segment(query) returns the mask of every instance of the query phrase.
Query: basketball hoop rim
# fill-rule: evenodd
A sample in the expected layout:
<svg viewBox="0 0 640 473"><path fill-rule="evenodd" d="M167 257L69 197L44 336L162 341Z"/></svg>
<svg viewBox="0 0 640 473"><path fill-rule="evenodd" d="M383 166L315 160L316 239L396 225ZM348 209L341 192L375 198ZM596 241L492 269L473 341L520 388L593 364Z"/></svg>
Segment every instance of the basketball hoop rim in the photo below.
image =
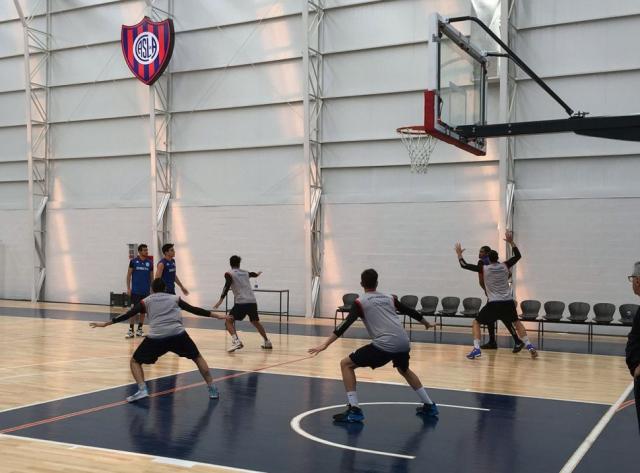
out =
<svg viewBox="0 0 640 473"><path fill-rule="evenodd" d="M397 128L396 131L397 133L405 135L433 135L425 126L419 125L414 125L412 126L405 126Z"/></svg>

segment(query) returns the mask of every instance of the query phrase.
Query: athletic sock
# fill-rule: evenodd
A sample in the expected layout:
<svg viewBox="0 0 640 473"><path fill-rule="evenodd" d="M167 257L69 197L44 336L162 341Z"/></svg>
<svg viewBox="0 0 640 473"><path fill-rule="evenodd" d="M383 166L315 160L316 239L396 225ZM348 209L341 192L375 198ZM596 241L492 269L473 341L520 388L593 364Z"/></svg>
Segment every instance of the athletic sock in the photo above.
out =
<svg viewBox="0 0 640 473"><path fill-rule="evenodd" d="M532 345L531 344L531 343L528 336L524 336L526 337L522 337L524 338L522 339L526 346Z"/></svg>
<svg viewBox="0 0 640 473"><path fill-rule="evenodd" d="M475 349L480 349L480 340L478 339L474 339L473 341L473 345Z"/></svg>
<svg viewBox="0 0 640 473"><path fill-rule="evenodd" d="M140 323L138 325L138 329L142 329L143 325L144 324Z"/></svg>
<svg viewBox="0 0 640 473"><path fill-rule="evenodd" d="M146 391L147 389L146 383L144 381L142 384L138 384L138 389L141 391Z"/></svg>
<svg viewBox="0 0 640 473"><path fill-rule="evenodd" d="M422 402L426 404L433 404L433 402L428 395L425 388L421 386L421 388L415 390L416 393Z"/></svg>
<svg viewBox="0 0 640 473"><path fill-rule="evenodd" d="M134 329L134 324L130 324L130 330L133 331Z"/></svg>
<svg viewBox="0 0 640 473"><path fill-rule="evenodd" d="M351 391L347 392L348 403L353 407L358 407L358 405L359 405L356 391Z"/></svg>
<svg viewBox="0 0 640 473"><path fill-rule="evenodd" d="M234 342L238 342L239 340L238 335L237 337L237 333L232 335L232 339Z"/></svg>

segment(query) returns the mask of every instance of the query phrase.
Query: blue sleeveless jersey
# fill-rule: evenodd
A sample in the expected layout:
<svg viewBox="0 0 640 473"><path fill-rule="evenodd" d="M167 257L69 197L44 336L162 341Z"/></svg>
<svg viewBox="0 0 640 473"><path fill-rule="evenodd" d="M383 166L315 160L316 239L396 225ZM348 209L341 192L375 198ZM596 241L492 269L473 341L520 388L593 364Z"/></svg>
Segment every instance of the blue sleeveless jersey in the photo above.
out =
<svg viewBox="0 0 640 473"><path fill-rule="evenodd" d="M153 264L150 258L144 260L138 257L137 257L130 260L129 267L133 270L132 274L131 289L132 294L143 296L146 296L150 294L150 275L153 274Z"/></svg>
<svg viewBox="0 0 640 473"><path fill-rule="evenodd" d="M162 279L165 283L166 287L166 291L170 293L175 293L176 264L174 259L169 260L164 257L159 263L163 263L164 267L162 275Z"/></svg>

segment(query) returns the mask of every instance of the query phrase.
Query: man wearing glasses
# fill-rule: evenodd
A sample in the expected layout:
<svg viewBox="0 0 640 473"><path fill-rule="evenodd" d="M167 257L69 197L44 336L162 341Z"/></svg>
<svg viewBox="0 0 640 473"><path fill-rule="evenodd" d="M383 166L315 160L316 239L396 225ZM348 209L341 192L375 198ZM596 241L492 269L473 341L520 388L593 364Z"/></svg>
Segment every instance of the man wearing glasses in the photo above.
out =
<svg viewBox="0 0 640 473"><path fill-rule="evenodd" d="M640 429L640 310L638 310L634 317L632 329L628 335L628 341L626 347L626 363L634 379L634 386L635 402L639 426ZM635 262L634 267L633 274L627 277L632 284L632 289L635 294L640 296L640 262Z"/></svg>

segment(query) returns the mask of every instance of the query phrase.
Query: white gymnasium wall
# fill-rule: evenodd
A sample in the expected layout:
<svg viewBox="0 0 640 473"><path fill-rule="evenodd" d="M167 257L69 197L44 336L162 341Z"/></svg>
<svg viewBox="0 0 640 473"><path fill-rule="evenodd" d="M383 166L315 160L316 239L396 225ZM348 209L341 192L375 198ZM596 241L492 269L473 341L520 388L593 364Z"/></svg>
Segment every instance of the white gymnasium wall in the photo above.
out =
<svg viewBox="0 0 640 473"><path fill-rule="evenodd" d="M398 126L423 123L423 92L428 66L425 60L427 35L425 26L428 15L434 11L447 15L470 14L470 2L400 0L395 2L328 2L324 27L324 106L322 127L324 195L324 259L321 308L322 315L331 316L344 292L360 292L359 275L364 268L373 267L380 272L380 289L399 295L481 296L476 277L459 269L453 247L458 240L468 247L469 260L475 260L478 247L485 244L496 245L498 216L498 173L496 148L492 144L486 157L479 159L444 143L439 144L433 155L428 174L418 175L409 173L409 157L394 132ZM497 111L497 90L492 85L489 100Z"/></svg>
<svg viewBox="0 0 640 473"><path fill-rule="evenodd" d="M491 142L486 158L478 159L443 143L437 146L428 175L409 174L408 157L393 130L400 125L420 123L425 76L426 18L433 10L448 15L469 14L474 0L326 0L323 43L324 69L323 153L325 254L320 314L330 317L343 292L358 291L359 271L370 266L380 270L382 289L399 294L480 296L475 277L458 269L452 247L460 239L472 261L480 244L498 245L498 170L496 141ZM181 277L199 304L209 304L218 297L229 254L241 253L248 269L264 271L259 286L291 289L293 314L304 313L304 220L303 93L301 0L208 1L175 0L176 44L173 61L173 148L175 199L169 211ZM51 57L52 193L49 214L47 299L106 304L109 290L122 289L126 266L126 243L150 240L147 128L148 88L132 78L120 55L119 25L137 23L146 7L142 0L60 0L53 3L52 27L54 50ZM525 256L516 275L519 298L626 302L631 300L624 278L632 262L640 257L634 212L637 202L638 144L571 136L566 134L517 138L515 234ZM583 1L520 0L516 6L517 52L573 106L597 114L637 113L640 105L633 88L639 77L640 56L636 52L640 7L630 0L610 5ZM0 298L27 298L30 278L26 179L22 32L12 2L1 2L0 15L0 219L8 224L0 228ZM530 81L520 75L516 109L518 120L560 118L563 113ZM497 121L498 91L495 83L490 86L490 120ZM29 13L38 1L22 0Z"/></svg>
<svg viewBox="0 0 640 473"><path fill-rule="evenodd" d="M624 303L636 301L626 280L634 261L640 260L640 223L635 216L640 199L637 177L640 173L640 143L584 137L572 134L521 137L516 140L516 171L517 189L514 227L524 256L517 270L517 291L520 299L561 300L567 303L574 301ZM620 115L640 113L640 99L634 91L640 77L640 58L634 45L640 38L640 4L631 1L606 4L599 2L537 0L533 2L520 0L516 6L516 23L519 30L515 47L523 58L573 109L587 111L594 115ZM517 120L534 120L563 117L564 112L531 81L520 76L516 109Z"/></svg>

